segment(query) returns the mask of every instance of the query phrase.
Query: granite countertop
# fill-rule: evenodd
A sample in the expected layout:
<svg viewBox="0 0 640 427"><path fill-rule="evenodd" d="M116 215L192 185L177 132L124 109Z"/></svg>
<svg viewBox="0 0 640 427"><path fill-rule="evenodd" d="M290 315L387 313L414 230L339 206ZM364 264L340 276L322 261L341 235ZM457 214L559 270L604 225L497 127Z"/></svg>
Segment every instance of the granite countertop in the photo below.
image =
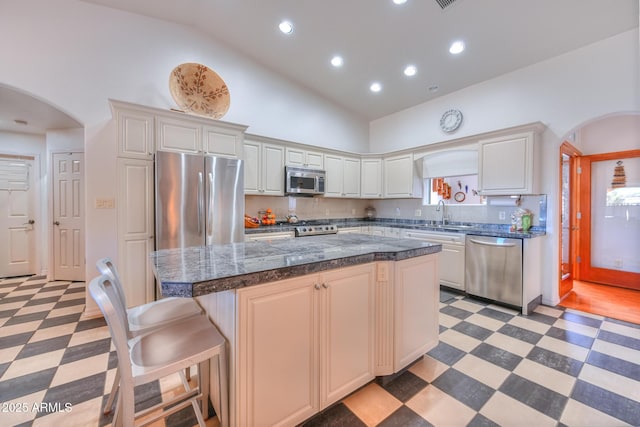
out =
<svg viewBox="0 0 640 427"><path fill-rule="evenodd" d="M383 218L374 220L352 219L346 219L335 219L302 221L295 224L285 223L269 226L262 226L252 229L245 229L245 234L254 234L276 232L293 232L296 226L306 224L310 225L321 224L334 224L341 228L364 226L373 226L397 228L414 230L478 235L509 238L532 238L546 236L546 231L538 227L532 227L528 232L513 232L509 230L509 225L501 224L465 223L448 223L444 226L422 220L390 219Z"/></svg>
<svg viewBox="0 0 640 427"><path fill-rule="evenodd" d="M377 261L396 261L441 252L441 245L410 239L399 239L359 234L335 234L330 235L302 237L282 240L249 242L162 250L151 253L150 257L153 270L161 288L162 296L192 297L300 276L321 271Z"/></svg>

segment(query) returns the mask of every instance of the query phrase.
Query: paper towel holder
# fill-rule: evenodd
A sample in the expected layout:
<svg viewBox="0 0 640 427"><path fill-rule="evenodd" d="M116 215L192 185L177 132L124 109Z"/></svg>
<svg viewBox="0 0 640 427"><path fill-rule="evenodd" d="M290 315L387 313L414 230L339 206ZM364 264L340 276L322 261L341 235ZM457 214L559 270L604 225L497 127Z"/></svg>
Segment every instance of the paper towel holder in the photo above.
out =
<svg viewBox="0 0 640 427"><path fill-rule="evenodd" d="M522 195L514 195L510 196L500 196L490 197L492 196L487 197L487 204L490 206L508 206L515 207L520 206L522 199Z"/></svg>

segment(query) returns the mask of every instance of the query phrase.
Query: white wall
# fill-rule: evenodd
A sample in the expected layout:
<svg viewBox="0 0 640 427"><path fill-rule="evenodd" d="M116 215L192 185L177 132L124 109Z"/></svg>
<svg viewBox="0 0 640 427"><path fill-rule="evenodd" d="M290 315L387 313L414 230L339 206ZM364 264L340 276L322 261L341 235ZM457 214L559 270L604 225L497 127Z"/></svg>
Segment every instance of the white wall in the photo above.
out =
<svg viewBox="0 0 640 427"><path fill-rule="evenodd" d="M610 115L587 123L578 130L576 140L574 144L584 155L598 154L616 151L624 151L640 149L640 111L634 114Z"/></svg>
<svg viewBox="0 0 640 427"><path fill-rule="evenodd" d="M559 301L557 285L558 279L558 229L559 147L569 133L575 132L584 124L598 117L625 112L640 113L639 30L632 30L560 56L479 84L377 120L370 123L370 152L381 152L433 143L538 121L548 126L542 137L542 189L548 196L548 210L547 233L543 247L543 303L554 305ZM463 126L453 135L447 136L438 129L440 116L445 110L454 107L461 109L464 115ZM638 147L640 136L635 127L627 137L612 139L610 134L605 148L600 145L599 151L619 151ZM585 147L592 151L594 143L584 141ZM404 209L413 209L412 204Z"/></svg>

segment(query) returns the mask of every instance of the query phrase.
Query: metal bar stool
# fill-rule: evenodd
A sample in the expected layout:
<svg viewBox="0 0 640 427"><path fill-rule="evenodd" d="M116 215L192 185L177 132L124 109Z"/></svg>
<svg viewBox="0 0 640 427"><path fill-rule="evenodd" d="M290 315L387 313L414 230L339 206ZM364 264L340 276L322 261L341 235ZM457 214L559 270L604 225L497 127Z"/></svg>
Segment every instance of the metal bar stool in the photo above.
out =
<svg viewBox="0 0 640 427"><path fill-rule="evenodd" d="M128 309L124 290L117 270L110 258L106 257L96 261L96 267L101 274L109 276L119 303L126 311L127 316L126 333L128 339L144 334L174 321L204 314L201 308L196 301L190 298L165 298ZM103 409L103 413L107 414L111 411L118 389L120 373L118 368L108 399ZM187 368L187 379L191 376Z"/></svg>
<svg viewBox="0 0 640 427"><path fill-rule="evenodd" d="M208 414L209 382L209 363L211 358L215 361L219 379L218 390L219 398L214 405L222 426L228 426L228 398L225 341L215 326L204 317L192 317L175 321L148 333L129 340L127 336L127 312L119 303L116 289L111 278L105 274L90 281L89 291L104 315L116 348L118 360L118 368L121 373L120 388L113 425L130 427L135 425L135 419L162 408L162 412L143 421L147 424L176 412L192 404L200 426L205 426L204 420ZM198 386L193 390L183 378L186 391L170 401L161 403L138 413L135 412L134 388L139 385L154 381L175 373L181 374L183 370L194 364L198 364ZM199 408L197 400L202 401Z"/></svg>

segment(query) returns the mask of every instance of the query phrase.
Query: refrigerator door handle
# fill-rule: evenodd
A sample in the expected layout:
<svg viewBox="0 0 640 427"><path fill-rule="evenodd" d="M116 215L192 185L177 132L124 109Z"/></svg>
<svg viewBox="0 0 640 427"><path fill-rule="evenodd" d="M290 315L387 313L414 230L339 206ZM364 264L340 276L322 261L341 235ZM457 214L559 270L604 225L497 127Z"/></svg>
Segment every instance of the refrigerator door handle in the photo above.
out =
<svg viewBox="0 0 640 427"><path fill-rule="evenodd" d="M201 235L202 233L202 226L204 219L204 215L203 211L204 205L204 200L203 177L203 173L198 171L198 191L197 200L198 208L197 206L198 212L198 234Z"/></svg>
<svg viewBox="0 0 640 427"><path fill-rule="evenodd" d="M207 239L212 233L212 228L213 218L211 213L213 212L214 192L214 182L213 173L209 171L208 175L209 185L208 210L209 214L209 218L207 218L207 229L206 233Z"/></svg>

